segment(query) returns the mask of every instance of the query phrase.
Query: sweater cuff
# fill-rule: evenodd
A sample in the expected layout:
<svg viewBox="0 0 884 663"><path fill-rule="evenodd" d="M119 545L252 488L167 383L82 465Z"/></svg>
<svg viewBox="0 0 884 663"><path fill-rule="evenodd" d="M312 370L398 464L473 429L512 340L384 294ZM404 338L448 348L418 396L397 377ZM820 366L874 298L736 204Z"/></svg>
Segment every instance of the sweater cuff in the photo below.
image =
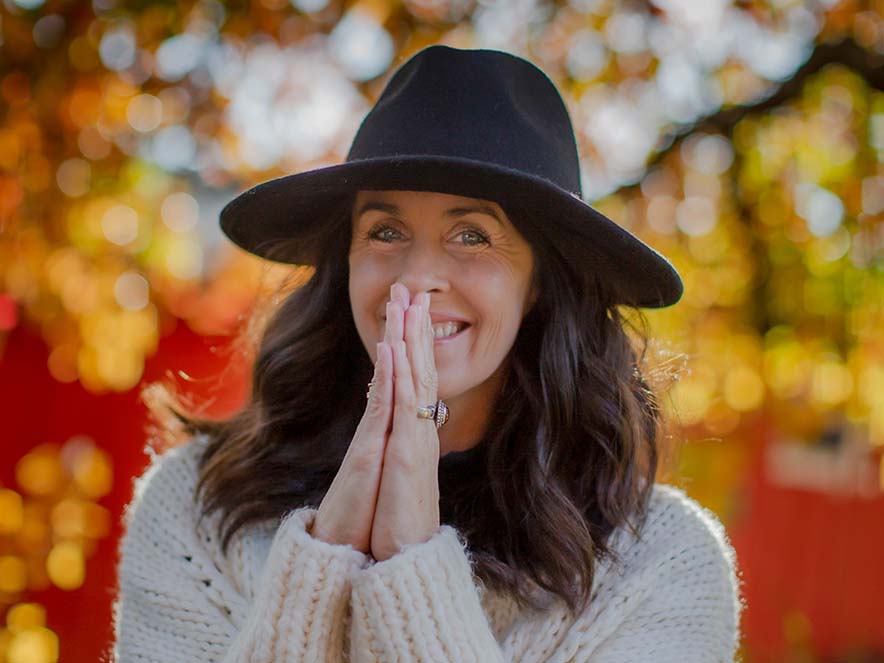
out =
<svg viewBox="0 0 884 663"><path fill-rule="evenodd" d="M307 530L312 524L318 509L303 506L284 515L272 542L258 591L257 604L264 607L252 627L264 633L249 644L256 649L252 661L328 661L340 659L349 610L350 577L370 562L370 557L349 545L327 543L311 536Z"/></svg>
<svg viewBox="0 0 884 663"><path fill-rule="evenodd" d="M504 660L482 607L480 590L474 582L469 555L457 531L449 525L442 525L430 539L424 542L406 545L393 557L369 566L354 576L352 597L353 623L353 652L371 652L375 659L446 663L452 661L486 663Z"/></svg>
<svg viewBox="0 0 884 663"><path fill-rule="evenodd" d="M336 565L341 564L348 569L357 570L371 563L371 557L348 544L335 544L326 542L312 536L309 531L312 527L319 509L314 507L301 507L287 513L280 522L273 546L277 548L277 540L286 540L292 548L296 549L309 557L332 561Z"/></svg>

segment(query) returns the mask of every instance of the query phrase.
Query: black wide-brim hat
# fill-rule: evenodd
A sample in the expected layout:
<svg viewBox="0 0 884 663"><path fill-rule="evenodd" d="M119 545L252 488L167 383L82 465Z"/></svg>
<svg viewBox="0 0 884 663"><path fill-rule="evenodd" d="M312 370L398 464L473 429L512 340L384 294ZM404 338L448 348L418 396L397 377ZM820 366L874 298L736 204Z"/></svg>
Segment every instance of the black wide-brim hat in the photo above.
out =
<svg viewBox="0 0 884 663"><path fill-rule="evenodd" d="M344 163L280 177L257 185L234 198L221 210L220 221L224 233L243 250L273 261L314 266L322 249L322 228L358 190L396 190L441 192L495 201L505 209L519 206L577 270L595 270L613 285L619 303L656 309L676 303L684 292L680 274L665 257L582 200L578 151L570 118L560 94L546 74L529 61L509 53L485 49L461 49L436 44L418 52L395 71L377 101L361 123ZM276 251L282 242L287 247L284 256Z"/></svg>

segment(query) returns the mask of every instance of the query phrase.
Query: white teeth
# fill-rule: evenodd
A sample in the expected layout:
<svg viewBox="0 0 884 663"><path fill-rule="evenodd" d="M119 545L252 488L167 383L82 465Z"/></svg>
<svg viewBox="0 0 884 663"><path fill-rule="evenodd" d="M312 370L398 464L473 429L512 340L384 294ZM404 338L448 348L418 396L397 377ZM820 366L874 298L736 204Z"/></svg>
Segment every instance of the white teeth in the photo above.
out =
<svg viewBox="0 0 884 663"><path fill-rule="evenodd" d="M446 323L433 324L433 333L435 338L443 338L454 334L462 330L466 325L460 322L446 322Z"/></svg>

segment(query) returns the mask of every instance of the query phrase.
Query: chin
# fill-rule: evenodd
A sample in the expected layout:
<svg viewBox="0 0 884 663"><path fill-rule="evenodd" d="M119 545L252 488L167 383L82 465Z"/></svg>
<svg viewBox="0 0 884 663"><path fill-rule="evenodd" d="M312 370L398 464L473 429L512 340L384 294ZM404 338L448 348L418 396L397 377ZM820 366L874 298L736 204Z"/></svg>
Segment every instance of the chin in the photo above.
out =
<svg viewBox="0 0 884 663"><path fill-rule="evenodd" d="M446 382L442 377L441 373L438 374L437 397L442 400L445 400L452 397L452 396Z"/></svg>
<svg viewBox="0 0 884 663"><path fill-rule="evenodd" d="M440 375L438 383L437 394L438 398L442 400L453 399L462 394L464 390L452 389L450 388Z"/></svg>

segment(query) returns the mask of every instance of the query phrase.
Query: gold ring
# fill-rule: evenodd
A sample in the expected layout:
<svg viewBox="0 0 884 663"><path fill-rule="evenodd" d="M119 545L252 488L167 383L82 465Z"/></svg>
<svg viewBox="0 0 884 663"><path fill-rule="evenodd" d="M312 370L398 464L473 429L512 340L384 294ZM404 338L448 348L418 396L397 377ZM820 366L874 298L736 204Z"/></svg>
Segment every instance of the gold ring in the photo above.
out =
<svg viewBox="0 0 884 663"><path fill-rule="evenodd" d="M418 418L434 420L437 430L448 421L450 414L448 408L440 398L434 405L418 407L417 412Z"/></svg>

